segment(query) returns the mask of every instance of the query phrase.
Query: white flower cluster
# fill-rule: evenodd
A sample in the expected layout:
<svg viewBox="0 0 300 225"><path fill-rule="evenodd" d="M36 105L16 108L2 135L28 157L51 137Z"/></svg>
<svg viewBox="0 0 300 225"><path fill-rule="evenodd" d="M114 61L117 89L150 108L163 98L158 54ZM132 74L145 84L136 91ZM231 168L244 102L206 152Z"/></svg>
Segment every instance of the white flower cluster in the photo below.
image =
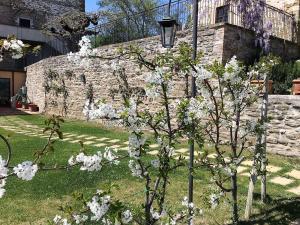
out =
<svg viewBox="0 0 300 225"><path fill-rule="evenodd" d="M145 125L141 119L142 118L139 118L137 111L137 104L135 100L136 99L130 98L129 102L129 106L123 109L122 114L125 115L126 115L125 122L126 120L126 127L133 133L140 133L142 128L145 126Z"/></svg>
<svg viewBox="0 0 300 225"><path fill-rule="evenodd" d="M111 104L106 104L102 102L101 102L97 105L93 103L90 103L90 101L88 99L85 103L83 110L83 112L86 118L93 120L96 119L107 118L111 119L115 118L119 118L119 116L118 114Z"/></svg>
<svg viewBox="0 0 300 225"><path fill-rule="evenodd" d="M92 213L93 215L91 218L92 221L98 221L102 219L108 211L110 206L110 200L111 202L110 196L106 195L102 197L96 196L93 197L91 202L88 202L87 205Z"/></svg>
<svg viewBox="0 0 300 225"><path fill-rule="evenodd" d="M197 71L193 71L192 74L196 79L204 81L202 80L204 80L212 78L213 74L207 70L202 66L195 66L195 70Z"/></svg>
<svg viewBox="0 0 300 225"><path fill-rule="evenodd" d="M102 163L102 154L99 150L96 154L92 156L88 156L83 153L81 153L75 157L73 156L68 160L69 164L70 165L72 166L76 164L77 163L82 164L80 170L87 171L97 171L101 170L102 166L101 161Z"/></svg>
<svg viewBox="0 0 300 225"><path fill-rule="evenodd" d="M145 143L146 139L137 135L138 134L132 133L129 138L129 147L128 149L130 158L131 157L137 159L139 158L141 153L140 149Z"/></svg>
<svg viewBox="0 0 300 225"><path fill-rule="evenodd" d="M73 215L73 218L76 224L81 224L87 221L88 220L88 216L84 215Z"/></svg>
<svg viewBox="0 0 300 225"><path fill-rule="evenodd" d="M182 206L184 206L190 209L193 209L194 207L194 203L188 201L188 197L185 196L182 202Z"/></svg>
<svg viewBox="0 0 300 225"><path fill-rule="evenodd" d="M57 214L53 220L54 224L57 225L71 225L71 222L70 224L66 218L62 218L62 217L58 215Z"/></svg>
<svg viewBox="0 0 300 225"><path fill-rule="evenodd" d="M237 56L233 56L229 62L225 65L225 70L224 77L223 75L224 80L229 81L233 84L239 83L243 80L239 76L243 69L244 68L240 66L238 61L236 57Z"/></svg>
<svg viewBox="0 0 300 225"><path fill-rule="evenodd" d="M164 84L165 84L168 94L172 89L172 85L171 80L165 75L169 72L170 68L166 67L157 67L155 71L149 74L146 74L145 79L146 87L145 89L147 97L152 98L156 98L160 96L162 91L162 89L161 85Z"/></svg>
<svg viewBox="0 0 300 225"><path fill-rule="evenodd" d="M219 200L220 196L216 194L211 194L210 197L210 202L212 209L215 209L219 204Z"/></svg>
<svg viewBox="0 0 300 225"><path fill-rule="evenodd" d="M123 224L128 224L132 221L133 217L131 211L129 210L127 210L122 213L122 217L121 219Z"/></svg>
<svg viewBox="0 0 300 225"><path fill-rule="evenodd" d="M128 165L132 173L132 176L142 178L143 174L143 172L142 168L139 163L135 162L134 160L130 160ZM146 175L145 173L144 175Z"/></svg>
<svg viewBox="0 0 300 225"><path fill-rule="evenodd" d="M67 57L68 57L68 60L73 62L77 65L82 66L89 66L89 59L92 57L96 56L97 50L92 48L92 46L90 38L87 36L83 36L79 43L80 51L75 53L71 52L70 52Z"/></svg>
<svg viewBox="0 0 300 225"><path fill-rule="evenodd" d="M28 180L32 180L32 179L35 175L38 170L38 166L36 164L32 165L34 164L30 161L26 161L22 163L17 165L17 166L13 168L14 173L18 176L17 177L23 180L30 181Z"/></svg>
<svg viewBox="0 0 300 225"><path fill-rule="evenodd" d="M13 39L11 40L5 40L4 39L3 44L0 50L0 63L3 59L3 52L8 52L10 53L12 58L15 59L19 59L23 57L23 50L25 46L23 42L20 40Z"/></svg>
<svg viewBox="0 0 300 225"><path fill-rule="evenodd" d="M118 165L121 162L117 160L118 158L118 157L110 147L106 147L103 156L110 164Z"/></svg>
<svg viewBox="0 0 300 225"><path fill-rule="evenodd" d="M6 183L6 178L4 177L7 177L8 173L8 169L6 164L7 164L6 160L2 159L2 157L0 154L0 198L4 197L5 191L4 187Z"/></svg>

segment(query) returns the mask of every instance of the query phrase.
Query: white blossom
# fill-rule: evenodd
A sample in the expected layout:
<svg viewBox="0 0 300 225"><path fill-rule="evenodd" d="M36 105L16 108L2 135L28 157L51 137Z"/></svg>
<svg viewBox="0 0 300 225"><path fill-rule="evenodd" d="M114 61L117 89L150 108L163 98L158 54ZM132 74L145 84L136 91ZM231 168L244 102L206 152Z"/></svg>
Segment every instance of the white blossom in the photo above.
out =
<svg viewBox="0 0 300 225"><path fill-rule="evenodd" d="M92 199L92 201L87 203L87 205L92 213L93 215L91 218L91 220L96 221L98 221L102 219L108 211L110 206L110 196L106 196L99 198L98 196L94 196Z"/></svg>
<svg viewBox="0 0 300 225"><path fill-rule="evenodd" d="M215 194L211 194L210 197L210 202L212 209L214 209L218 206L219 202L219 196L218 196Z"/></svg>
<svg viewBox="0 0 300 225"><path fill-rule="evenodd" d="M136 177L140 177L141 178L143 174L142 168L141 168L140 164L136 163L134 160L130 160L128 165L132 173L132 176Z"/></svg>
<svg viewBox="0 0 300 225"><path fill-rule="evenodd" d="M127 210L123 212L122 215L122 223L127 224L131 222L133 218L132 213L131 214L130 210Z"/></svg>
<svg viewBox="0 0 300 225"><path fill-rule="evenodd" d="M106 146L105 151L103 155L104 158L112 164L118 165L120 162L117 160L118 158L112 150L108 147L107 148Z"/></svg>
<svg viewBox="0 0 300 225"><path fill-rule="evenodd" d="M119 117L116 111L111 104L106 104L102 102L101 102L97 105L93 103L89 103L91 102L88 100L86 100L83 110L85 117L92 120L97 119L107 118L111 119L115 118L119 118Z"/></svg>
<svg viewBox="0 0 300 225"><path fill-rule="evenodd" d="M71 225L71 223L68 223L68 220L64 218L60 217L62 216L56 215L54 219L53 220L54 224L59 225Z"/></svg>
<svg viewBox="0 0 300 225"><path fill-rule="evenodd" d="M74 220L76 224L80 224L86 222L88 220L88 216L84 215L73 215Z"/></svg>
<svg viewBox="0 0 300 225"><path fill-rule="evenodd" d="M129 138L129 156L136 159L140 157L140 149L145 143L146 139L137 135L134 133L132 133Z"/></svg>
<svg viewBox="0 0 300 225"><path fill-rule="evenodd" d="M28 180L32 180L32 179L35 175L38 170L38 166L33 164L31 161L26 161L22 163L17 165L17 166L13 168L14 173L18 176L17 177L23 180L30 181Z"/></svg>
<svg viewBox="0 0 300 225"><path fill-rule="evenodd" d="M97 171L101 170L102 166L101 164L102 160L102 155L100 151L98 151L97 154L96 154L92 156L88 156L83 153L81 153L78 155L77 155L75 159L77 163L81 163L82 165L80 169L80 170L93 171Z"/></svg>

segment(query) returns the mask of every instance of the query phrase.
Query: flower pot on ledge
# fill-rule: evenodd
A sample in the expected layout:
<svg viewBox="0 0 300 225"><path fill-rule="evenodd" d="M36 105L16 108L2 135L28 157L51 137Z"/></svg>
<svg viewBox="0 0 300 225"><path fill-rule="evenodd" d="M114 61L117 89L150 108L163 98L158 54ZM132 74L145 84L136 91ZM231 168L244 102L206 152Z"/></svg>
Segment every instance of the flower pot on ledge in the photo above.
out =
<svg viewBox="0 0 300 225"><path fill-rule="evenodd" d="M18 101L17 101L15 106L16 106L17 109L22 108L22 103Z"/></svg>
<svg viewBox="0 0 300 225"><path fill-rule="evenodd" d="M261 89L260 94L264 93L263 92L263 90L264 80L251 80L251 84L255 86L260 88ZM273 93L273 80L269 80L268 83L269 87L268 88L268 93L271 94Z"/></svg>
<svg viewBox="0 0 300 225"><path fill-rule="evenodd" d="M293 80L293 84L292 93L294 95L300 95L300 78L296 80Z"/></svg>
<svg viewBox="0 0 300 225"><path fill-rule="evenodd" d="M38 106L35 104L31 103L30 105L29 103L29 108L31 112L38 112Z"/></svg>
<svg viewBox="0 0 300 225"><path fill-rule="evenodd" d="M22 106L23 109L29 109L29 105L27 103L23 103Z"/></svg>

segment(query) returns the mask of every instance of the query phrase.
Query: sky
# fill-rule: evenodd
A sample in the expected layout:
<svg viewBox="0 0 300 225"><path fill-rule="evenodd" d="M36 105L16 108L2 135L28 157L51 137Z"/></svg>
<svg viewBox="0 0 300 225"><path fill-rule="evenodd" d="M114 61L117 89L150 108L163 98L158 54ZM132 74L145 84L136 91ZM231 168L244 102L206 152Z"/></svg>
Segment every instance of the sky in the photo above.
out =
<svg viewBox="0 0 300 225"><path fill-rule="evenodd" d="M98 7L96 4L97 0L85 0L86 6L86 12L90 12L95 11L99 8Z"/></svg>

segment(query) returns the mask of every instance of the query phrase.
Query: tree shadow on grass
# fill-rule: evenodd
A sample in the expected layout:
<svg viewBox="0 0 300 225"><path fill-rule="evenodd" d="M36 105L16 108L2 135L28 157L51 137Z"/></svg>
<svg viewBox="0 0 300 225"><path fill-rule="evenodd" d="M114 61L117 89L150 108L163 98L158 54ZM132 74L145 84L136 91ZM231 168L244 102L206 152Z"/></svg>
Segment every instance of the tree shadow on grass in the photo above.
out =
<svg viewBox="0 0 300 225"><path fill-rule="evenodd" d="M300 218L300 197L297 197L293 198L283 198L274 200L270 200L267 206L263 209L261 213L253 215L249 221L241 221L240 224L243 225L290 225L298 219Z"/></svg>

